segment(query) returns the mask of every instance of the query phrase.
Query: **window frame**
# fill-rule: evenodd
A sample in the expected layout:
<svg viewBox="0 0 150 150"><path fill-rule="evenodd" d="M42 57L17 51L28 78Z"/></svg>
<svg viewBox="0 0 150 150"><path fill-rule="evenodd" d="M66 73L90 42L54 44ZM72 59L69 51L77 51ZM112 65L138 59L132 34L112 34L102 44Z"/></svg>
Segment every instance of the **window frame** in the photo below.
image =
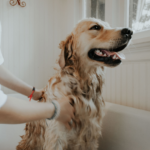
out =
<svg viewBox="0 0 150 150"><path fill-rule="evenodd" d="M133 35L132 43L130 44L134 43L133 44L139 43L148 42L150 41L150 29L146 29L148 30L138 31L140 32L135 32ZM128 28L129 26L129 22L128 17L129 19L129 0L124 0L122 1L120 2L124 3L122 2L124 1L125 4L124 7L125 17L124 15L125 19L125 23Z"/></svg>
<svg viewBox="0 0 150 150"><path fill-rule="evenodd" d="M105 0L105 21L109 23L111 26L115 28L116 27L129 27L129 0ZM131 45L133 44L146 42L150 42L150 29L142 31L138 32L135 32L133 35L133 36L132 40ZM87 8L87 6L86 1L88 0L81 0L84 1L84 9L85 13L87 13L86 10L90 8ZM87 17L86 14L85 17Z"/></svg>
<svg viewBox="0 0 150 150"><path fill-rule="evenodd" d="M119 27L117 26L124 27L129 27L129 0L105 0L105 21L109 23L112 27ZM145 42L149 42L150 40L150 29L142 31L138 32L135 32L133 35L132 42L131 44L141 43Z"/></svg>

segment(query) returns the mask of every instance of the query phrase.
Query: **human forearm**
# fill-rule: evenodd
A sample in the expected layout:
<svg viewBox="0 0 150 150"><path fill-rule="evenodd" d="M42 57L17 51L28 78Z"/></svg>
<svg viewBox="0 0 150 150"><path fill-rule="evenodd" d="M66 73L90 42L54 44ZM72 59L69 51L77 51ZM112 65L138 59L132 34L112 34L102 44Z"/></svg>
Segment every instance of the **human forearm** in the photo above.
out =
<svg viewBox="0 0 150 150"><path fill-rule="evenodd" d="M2 66L0 64L0 84L1 84L6 87L11 89L22 94L26 96L29 96L31 94L32 90L33 87L31 86L19 79L15 76ZM42 93L41 91L37 90L36 90L33 96L34 96L34 99L39 99L41 97Z"/></svg>
<svg viewBox="0 0 150 150"><path fill-rule="evenodd" d="M0 123L15 124L23 123L31 121L38 120L42 119L51 118L51 117L54 113L54 109L55 109L53 104L51 103L42 103L32 102L24 101L19 99L13 98L8 97L7 101L6 102L2 108L0 110Z"/></svg>

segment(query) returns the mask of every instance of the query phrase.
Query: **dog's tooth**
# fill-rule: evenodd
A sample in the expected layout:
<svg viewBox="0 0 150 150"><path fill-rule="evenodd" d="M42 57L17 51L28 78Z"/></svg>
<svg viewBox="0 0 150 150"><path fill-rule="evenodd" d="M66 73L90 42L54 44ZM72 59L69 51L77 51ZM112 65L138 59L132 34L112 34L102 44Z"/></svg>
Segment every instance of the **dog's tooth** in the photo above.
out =
<svg viewBox="0 0 150 150"><path fill-rule="evenodd" d="M100 50L97 50L97 53L100 54L101 54Z"/></svg>
<svg viewBox="0 0 150 150"><path fill-rule="evenodd" d="M106 57L106 54L102 55Z"/></svg>
<svg viewBox="0 0 150 150"><path fill-rule="evenodd" d="M102 52L99 52L99 54L103 55Z"/></svg>
<svg viewBox="0 0 150 150"><path fill-rule="evenodd" d="M120 59L117 57L116 55L116 59Z"/></svg>

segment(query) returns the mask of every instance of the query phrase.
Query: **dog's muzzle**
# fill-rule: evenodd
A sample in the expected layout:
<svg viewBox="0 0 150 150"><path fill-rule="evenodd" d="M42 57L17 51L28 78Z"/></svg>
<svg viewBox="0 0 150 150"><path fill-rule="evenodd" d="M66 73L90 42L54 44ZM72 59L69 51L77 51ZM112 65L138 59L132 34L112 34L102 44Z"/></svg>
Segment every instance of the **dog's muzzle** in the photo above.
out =
<svg viewBox="0 0 150 150"><path fill-rule="evenodd" d="M108 49L100 48L92 48L88 53L89 58L96 61L104 62L106 65L111 66L116 66L120 64L122 59L125 59L125 56L121 53L119 52L121 51L127 46L129 42L132 37L133 31L127 28L125 28L121 30L121 39L122 39L119 45L116 43L117 45L112 48Z"/></svg>

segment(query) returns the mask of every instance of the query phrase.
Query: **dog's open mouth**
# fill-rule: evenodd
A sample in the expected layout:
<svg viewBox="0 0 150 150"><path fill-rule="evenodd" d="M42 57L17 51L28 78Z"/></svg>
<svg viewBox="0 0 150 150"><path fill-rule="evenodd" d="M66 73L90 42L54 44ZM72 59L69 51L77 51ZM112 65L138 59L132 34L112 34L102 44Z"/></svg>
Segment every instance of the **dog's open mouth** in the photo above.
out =
<svg viewBox="0 0 150 150"><path fill-rule="evenodd" d="M99 48L95 48L91 49L88 53L89 58L93 59L94 60L104 62L104 63L112 66L116 66L116 65L120 64L122 59L125 59L125 57L123 53L119 52L117 52L122 50L127 46L125 45L123 46L115 49L111 49L111 51L109 50L107 50Z"/></svg>

